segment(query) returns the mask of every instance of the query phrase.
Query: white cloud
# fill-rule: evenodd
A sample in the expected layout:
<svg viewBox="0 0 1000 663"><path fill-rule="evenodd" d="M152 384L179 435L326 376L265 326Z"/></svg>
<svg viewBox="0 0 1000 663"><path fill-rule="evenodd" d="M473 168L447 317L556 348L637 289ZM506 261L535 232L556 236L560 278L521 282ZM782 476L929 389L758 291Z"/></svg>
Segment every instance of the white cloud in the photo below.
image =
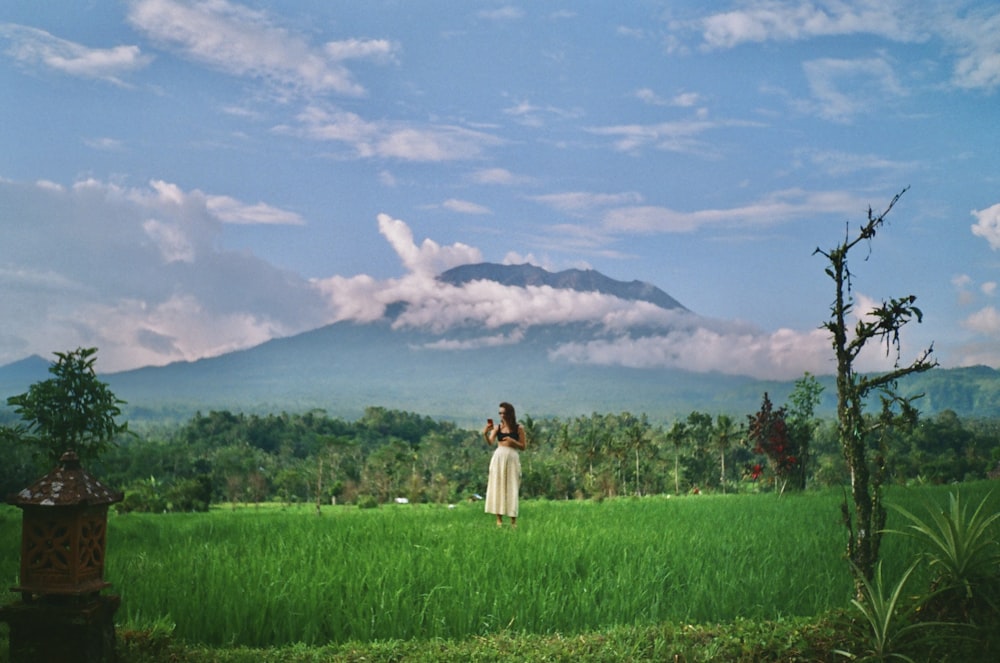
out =
<svg viewBox="0 0 1000 663"><path fill-rule="evenodd" d="M412 273L427 276L433 276L452 267L464 264L480 262L482 258L479 250L460 243L443 247L430 239L425 239L419 247L415 244L412 232L406 223L383 213L378 215L379 232L387 239L402 261L403 265Z"/></svg>
<svg viewBox="0 0 1000 663"><path fill-rule="evenodd" d="M554 117L558 119L573 119L581 116L583 112L578 109L565 109L550 105L538 106L526 100L522 100L503 110L505 114L511 116L522 125L534 128L540 128L546 125L546 118Z"/></svg>
<svg viewBox="0 0 1000 663"><path fill-rule="evenodd" d="M426 349L437 350L468 350L486 347L494 347L512 345L519 343L523 340L524 334L522 330L515 330L509 334L503 333L471 339L444 339L426 344L421 347Z"/></svg>
<svg viewBox="0 0 1000 663"><path fill-rule="evenodd" d="M703 155L711 155L711 149L697 137L702 134L715 129L737 127L757 127L762 125L756 122L740 120L712 120L699 118L651 124L638 124L591 127L587 129L590 133L615 138L614 149L625 152L636 152L647 147L665 151Z"/></svg>
<svg viewBox="0 0 1000 663"><path fill-rule="evenodd" d="M349 40L330 42L321 47L313 46L305 36L274 24L272 17L266 13L223 0L197 3L178 0L137 0L130 5L128 17L130 22L154 41L177 51L186 57L232 75L260 79L285 89L310 94L331 92L354 97L366 94L364 87L355 81L350 71L341 64L343 60L362 58L378 62L391 61L394 46L386 40Z"/></svg>
<svg viewBox="0 0 1000 663"><path fill-rule="evenodd" d="M222 311L209 309L193 294L178 294L154 304L136 300L122 300L113 304L89 303L73 313L73 317L61 322L93 331L87 342L100 348L100 369L105 370L126 367L163 364L165 356L174 360L193 360L248 348L293 331L276 321L249 311Z"/></svg>
<svg viewBox="0 0 1000 663"><path fill-rule="evenodd" d="M787 380L800 377L805 370L817 375L830 373L830 343L825 334L817 330L806 333L783 329L769 334L755 330L727 330L714 328L709 320L705 325L656 335L636 338L624 336L611 340L601 340L580 344L566 344L554 352L554 358L577 362L647 368L652 367L680 369L696 372L713 371L731 375L750 375L765 379Z"/></svg>
<svg viewBox="0 0 1000 663"><path fill-rule="evenodd" d="M973 283L972 278L966 274L957 274L950 280L957 293L957 299L959 304L964 306L972 304L974 300L974 295L968 289Z"/></svg>
<svg viewBox="0 0 1000 663"><path fill-rule="evenodd" d="M548 258L536 256L534 253L522 254L515 251L509 251L504 257L501 262L505 265L522 265L526 263L541 267L549 271L557 271L558 269L552 264ZM591 268L589 265L581 264L576 266L583 269Z"/></svg>
<svg viewBox="0 0 1000 663"><path fill-rule="evenodd" d="M299 214L277 208L262 202L250 205L228 196L209 196L205 199L207 208L221 220L228 223L239 224L303 225L304 221Z"/></svg>
<svg viewBox="0 0 1000 663"><path fill-rule="evenodd" d="M866 208L866 203L850 193L841 191L804 191L797 188L775 192L764 198L741 207L683 212L660 206L635 206L612 209L605 214L603 221L605 229L610 232L642 234L691 232L707 226L766 226L828 214L854 214Z"/></svg>
<svg viewBox="0 0 1000 663"><path fill-rule="evenodd" d="M984 238L993 250L1000 250L1000 203L982 210L974 210L970 213L978 220L975 224L971 226L972 231L974 235Z"/></svg>
<svg viewBox="0 0 1000 663"><path fill-rule="evenodd" d="M382 39L363 40L357 39L349 39L340 41L328 42L324 47L324 51L334 60L339 61L351 59L359 59L386 62L395 62L395 54L398 49L394 43L388 40Z"/></svg>
<svg viewBox="0 0 1000 663"><path fill-rule="evenodd" d="M686 108L696 106L702 102L702 97L698 93L690 92L681 92L669 99L659 96L656 92L649 88L641 88L635 92L635 97L647 104L658 106L670 106Z"/></svg>
<svg viewBox="0 0 1000 663"><path fill-rule="evenodd" d="M164 223L156 219L149 219L143 223L143 228L149 237L158 248L163 259L166 263L179 262L192 263L195 258L194 248L180 228L174 225Z"/></svg>
<svg viewBox="0 0 1000 663"><path fill-rule="evenodd" d="M442 207L448 210L462 214L479 215L487 215L492 213L488 207L468 201L457 199L448 199L442 203Z"/></svg>
<svg viewBox="0 0 1000 663"><path fill-rule="evenodd" d="M652 105L666 105L667 102L650 88L643 88L636 90L635 95L639 100Z"/></svg>
<svg viewBox="0 0 1000 663"><path fill-rule="evenodd" d="M912 170L918 167L918 162L899 161L888 159L881 155L870 153L850 153L837 150L806 150L801 152L811 165L818 167L828 174L834 176L841 176L870 171L888 171L894 174Z"/></svg>
<svg viewBox="0 0 1000 663"><path fill-rule="evenodd" d="M120 77L130 72L146 66L153 58L143 54L138 46L131 45L108 48L92 48L56 37L45 31L26 26L0 23L0 38L8 42L6 53L22 64L35 67L45 67L71 76L102 80L119 85L124 84Z"/></svg>
<svg viewBox="0 0 1000 663"><path fill-rule="evenodd" d="M950 3L911 3L881 0L815 0L800 3L755 0L738 9L711 14L688 25L700 33L705 50L727 49L750 43L799 41L828 36L868 35L898 43L914 43L940 39L945 51L955 56L951 83L959 88L993 90L1000 86L1000 14L994 6L956 8Z"/></svg>
<svg viewBox="0 0 1000 663"><path fill-rule="evenodd" d="M509 5L495 9L478 11L477 16L480 18L493 21L512 21L522 19L525 13L520 8Z"/></svg>
<svg viewBox="0 0 1000 663"><path fill-rule="evenodd" d="M969 275L965 274L959 274L954 276L951 281L952 285L959 289L963 289L968 287L972 283L972 279Z"/></svg>
<svg viewBox="0 0 1000 663"><path fill-rule="evenodd" d="M393 302L383 296L390 288L392 281L382 282L367 275L359 275L352 277L345 277L337 275L321 279L314 279L314 283L327 300L332 311L331 321L340 321L349 320L363 323L375 321L383 316L387 305Z"/></svg>
<svg viewBox="0 0 1000 663"><path fill-rule="evenodd" d="M471 181L479 184L494 185L515 185L529 182L529 178L515 174L504 168L490 168L474 171L470 177Z"/></svg>
<svg viewBox="0 0 1000 663"><path fill-rule="evenodd" d="M796 3L786 3L769 0L761 0L747 4L744 8L710 15L700 21L705 47L712 49L732 48L744 43L759 43L769 41L791 41L823 36L859 34L873 34L896 41L911 41L922 37L921 32L915 28L919 11L909 5L883 0L862 0L857 2L823 1Z"/></svg>
<svg viewBox="0 0 1000 663"><path fill-rule="evenodd" d="M215 197L156 180L143 187L128 187L91 179L66 187L48 183L30 184L0 181L0 206L22 222L5 225L5 241L0 244L0 288L6 294L0 302L0 317L7 321L0 347L0 364L33 353L48 357L52 352L83 345L100 347L100 369L107 371L193 359L253 345L269 338L315 328L331 319L330 303L317 286L249 254L218 249L224 222L208 203Z"/></svg>
<svg viewBox="0 0 1000 663"><path fill-rule="evenodd" d="M963 326L977 333L988 336L1000 339L1000 313L995 306L987 306L966 318L963 322Z"/></svg>
<svg viewBox="0 0 1000 663"><path fill-rule="evenodd" d="M311 106L298 115L300 126L294 129L284 127L279 130L299 134L311 139L344 143L354 150L356 156L362 158L383 158L414 162L436 162L473 159L480 156L484 148L501 144L501 140L489 134L449 125L414 126L398 122L370 122L353 113Z"/></svg>
<svg viewBox="0 0 1000 663"><path fill-rule="evenodd" d="M609 207L633 204L642 202L642 195L636 192L626 192L610 194L576 191L532 196L531 199L561 212L573 214L586 213L595 210Z"/></svg>
<svg viewBox="0 0 1000 663"><path fill-rule="evenodd" d="M84 139L84 144L92 148L97 150L113 152L120 151L125 147L121 140L107 137L96 138Z"/></svg>

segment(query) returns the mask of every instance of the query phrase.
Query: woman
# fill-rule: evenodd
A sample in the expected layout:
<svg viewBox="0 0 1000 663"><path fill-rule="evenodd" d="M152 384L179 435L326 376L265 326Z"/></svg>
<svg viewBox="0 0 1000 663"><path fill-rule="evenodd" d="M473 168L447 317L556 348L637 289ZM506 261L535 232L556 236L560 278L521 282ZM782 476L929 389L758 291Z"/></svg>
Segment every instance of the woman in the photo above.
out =
<svg viewBox="0 0 1000 663"><path fill-rule="evenodd" d="M514 407L505 401L499 405L500 426L495 426L490 418L483 432L488 445L496 444L497 448L491 459L485 505L485 513L496 514L496 527L502 527L504 514L510 517L512 527L516 527L518 512L518 498L521 470L518 450L526 449L526 434L523 427L518 424Z"/></svg>

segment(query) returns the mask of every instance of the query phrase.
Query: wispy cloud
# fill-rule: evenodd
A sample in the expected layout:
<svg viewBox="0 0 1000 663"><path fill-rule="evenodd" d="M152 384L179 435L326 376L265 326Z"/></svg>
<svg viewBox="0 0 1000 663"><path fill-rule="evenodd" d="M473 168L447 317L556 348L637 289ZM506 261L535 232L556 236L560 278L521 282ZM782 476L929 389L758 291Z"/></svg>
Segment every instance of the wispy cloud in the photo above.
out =
<svg viewBox="0 0 1000 663"><path fill-rule="evenodd" d="M299 214L261 202L253 204L248 204L228 196L206 196L206 207L221 220L226 223L256 225L304 225L304 221Z"/></svg>
<svg viewBox="0 0 1000 663"><path fill-rule="evenodd" d="M990 9L972 12L962 17L951 16L943 17L940 23L953 51L959 55L954 67L953 82L957 87L967 89L982 89L990 91L1000 88L1000 10L994 6Z"/></svg>
<svg viewBox="0 0 1000 663"><path fill-rule="evenodd" d="M472 215L485 215L492 214L492 211L487 207L483 205L469 201L458 199L448 199L441 204L443 208L453 212Z"/></svg>
<svg viewBox="0 0 1000 663"><path fill-rule="evenodd" d="M695 106L703 102L702 96L695 92L680 92L668 98L662 97L650 88L642 88L635 91L635 97L645 103L656 106L669 106L687 108Z"/></svg>
<svg viewBox="0 0 1000 663"><path fill-rule="evenodd" d="M512 185L527 184L531 182L531 178L521 175L516 174L505 168L496 167L477 170L472 173L469 177L471 181L478 184L493 185Z"/></svg>
<svg viewBox="0 0 1000 663"><path fill-rule="evenodd" d="M837 122L848 122L858 115L874 112L888 99L905 95L906 91L899 82L890 63L882 58L873 58L849 60L845 59L823 58L802 63L812 97L809 101L800 104L801 108L822 118Z"/></svg>
<svg viewBox="0 0 1000 663"><path fill-rule="evenodd" d="M351 148L356 156L362 158L384 158L418 162L434 162L472 159L480 156L485 148L502 144L502 140L490 134L453 125L428 125L420 126L403 122L383 121L373 122L364 119L357 114L336 109L328 109L313 105L305 109L298 117L299 125L292 127L279 127L275 130L301 135L309 139L342 143Z"/></svg>
<svg viewBox="0 0 1000 663"><path fill-rule="evenodd" d="M479 18L491 21L515 21L524 18L524 12L521 8L511 5L505 6L493 9L482 10L476 13Z"/></svg>
<svg viewBox="0 0 1000 663"><path fill-rule="evenodd" d="M824 36L859 34L873 34L896 41L911 41L923 37L923 32L916 26L915 17L921 13L908 3L882 0L863 0L855 2L827 1L800 3L786 3L773 0L755 0L739 9L712 14L698 21L705 47L711 49L732 48L745 43L759 43L769 41L792 41Z"/></svg>
<svg viewBox="0 0 1000 663"><path fill-rule="evenodd" d="M564 192L531 196L530 199L550 207L558 211L575 215L592 213L610 207L615 207L634 204L642 202L643 196L637 192L625 192L612 194L576 191L577 192Z"/></svg>
<svg viewBox="0 0 1000 663"><path fill-rule="evenodd" d="M593 134L615 138L614 149L625 152L636 152L649 148L674 152L703 155L711 155L714 151L699 137L704 133L720 128L743 127L756 127L763 126L760 122L741 120L715 120L698 117L698 118L650 124L636 124L590 127L587 131Z"/></svg>
<svg viewBox="0 0 1000 663"><path fill-rule="evenodd" d="M94 48L59 38L43 30L21 25L7 23L0 25L0 39L7 42L5 53L23 65L48 69L72 76L100 80L118 85L125 85L122 76L146 66L152 61L151 56L143 54L137 45L123 45L110 48Z"/></svg>
<svg viewBox="0 0 1000 663"><path fill-rule="evenodd" d="M108 137L100 137L98 138L87 138L83 140L84 144L93 149L111 152L116 152L124 149L124 144L121 140Z"/></svg>
<svg viewBox="0 0 1000 663"><path fill-rule="evenodd" d="M526 100L522 100L502 110L505 114L515 119L519 124L534 128L545 127L549 119L575 119L583 115L581 109L569 109L548 105L540 106Z"/></svg>
<svg viewBox="0 0 1000 663"><path fill-rule="evenodd" d="M736 227L761 227L805 219L828 214L856 214L865 208L866 203L854 194L842 191L809 191L798 189L776 191L766 197L741 206L731 208L698 210L686 212L659 206L631 206L612 209L605 214L603 221L604 227L608 232L634 234L684 233L711 226Z"/></svg>
<svg viewBox="0 0 1000 663"><path fill-rule="evenodd" d="M177 0L138 0L130 4L128 16L130 23L155 42L185 57L231 75L259 79L278 86L284 90L306 94L333 93L355 97L364 95L366 91L342 62L353 59L363 59L379 62L391 61L396 47L387 40L367 40L349 39L316 46L303 35L278 25L268 13L223 0L196 3Z"/></svg>
<svg viewBox="0 0 1000 663"><path fill-rule="evenodd" d="M896 174L914 170L921 167L920 162L888 159L882 155L870 153L852 153L835 150L810 150L798 150L797 156L812 167L816 167L831 176L841 176L864 172L887 172Z"/></svg>

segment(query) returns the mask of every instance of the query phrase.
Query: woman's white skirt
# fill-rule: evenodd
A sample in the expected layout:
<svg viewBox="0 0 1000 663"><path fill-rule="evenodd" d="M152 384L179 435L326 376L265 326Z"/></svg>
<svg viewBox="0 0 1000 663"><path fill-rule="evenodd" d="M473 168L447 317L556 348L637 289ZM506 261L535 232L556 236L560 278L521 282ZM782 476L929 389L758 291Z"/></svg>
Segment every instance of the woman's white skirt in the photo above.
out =
<svg viewBox="0 0 1000 663"><path fill-rule="evenodd" d="M489 470L489 475L485 501L485 513L518 517L518 498L521 470L518 451L512 447L498 446L491 459Z"/></svg>

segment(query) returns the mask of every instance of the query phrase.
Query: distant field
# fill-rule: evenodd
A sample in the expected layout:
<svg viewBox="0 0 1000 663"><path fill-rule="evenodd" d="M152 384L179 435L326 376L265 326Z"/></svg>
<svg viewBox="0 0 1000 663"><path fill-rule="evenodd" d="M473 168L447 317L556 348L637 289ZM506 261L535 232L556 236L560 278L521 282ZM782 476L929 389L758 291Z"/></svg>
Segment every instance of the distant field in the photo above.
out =
<svg viewBox="0 0 1000 663"><path fill-rule="evenodd" d="M479 503L449 507L396 505L366 511L351 507L327 507L319 518L312 507L219 509L206 514L111 516L106 577L123 600L117 619L122 627L137 629L166 621L176 624L175 636L190 643L270 647L293 643L317 644L401 638L460 638L507 629L513 632L570 634L615 625L639 625L667 621L685 623L814 615L849 604L852 582L843 553L844 532L839 520L839 492L773 495L658 497L590 502L525 502L518 530L497 530ZM0 579L16 584L20 513L6 506L0 510ZM896 578L915 553L908 538L888 536L883 547L887 578ZM948 487L890 490L889 499L923 514L922 499L946 500ZM978 503L994 484L986 482L961 486L963 498Z"/></svg>

